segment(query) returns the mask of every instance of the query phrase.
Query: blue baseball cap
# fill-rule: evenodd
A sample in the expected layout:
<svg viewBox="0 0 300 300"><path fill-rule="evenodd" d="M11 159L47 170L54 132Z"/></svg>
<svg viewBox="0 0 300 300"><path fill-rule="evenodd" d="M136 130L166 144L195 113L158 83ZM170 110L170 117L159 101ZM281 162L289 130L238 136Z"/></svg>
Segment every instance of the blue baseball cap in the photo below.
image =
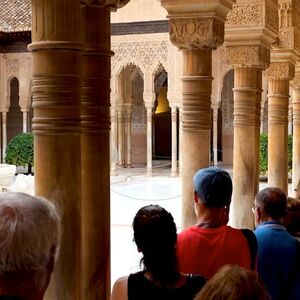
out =
<svg viewBox="0 0 300 300"><path fill-rule="evenodd" d="M229 206L231 202L232 190L232 181L230 176L228 172L217 167L208 167L210 168L199 169L195 174L193 178L193 182L194 188L201 202L209 206L214 206L218 207Z"/></svg>

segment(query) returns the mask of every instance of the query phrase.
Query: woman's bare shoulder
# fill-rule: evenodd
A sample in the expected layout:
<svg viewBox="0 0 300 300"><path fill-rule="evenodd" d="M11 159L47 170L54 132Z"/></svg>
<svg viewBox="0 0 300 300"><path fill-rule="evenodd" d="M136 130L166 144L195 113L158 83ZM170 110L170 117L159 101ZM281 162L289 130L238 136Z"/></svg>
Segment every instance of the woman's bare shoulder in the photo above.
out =
<svg viewBox="0 0 300 300"><path fill-rule="evenodd" d="M113 286L111 297L111 300L128 300L127 285L128 280L128 276L123 276L125 277L120 277L120 278L116 280Z"/></svg>

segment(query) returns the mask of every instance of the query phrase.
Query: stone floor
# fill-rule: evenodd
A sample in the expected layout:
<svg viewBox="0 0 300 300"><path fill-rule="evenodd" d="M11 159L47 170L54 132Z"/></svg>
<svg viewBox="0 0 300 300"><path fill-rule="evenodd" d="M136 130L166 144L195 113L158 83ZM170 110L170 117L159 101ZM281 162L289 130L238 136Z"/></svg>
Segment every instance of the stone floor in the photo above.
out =
<svg viewBox="0 0 300 300"><path fill-rule="evenodd" d="M165 208L173 214L176 224L181 224L181 178L177 177L169 178L170 170L169 163L162 161L154 162L153 177L147 177L145 168L119 169L118 176L111 176L111 273L112 285L119 276L126 275L139 269L139 263L140 257L133 241L132 221L137 211L142 207L149 204L157 204Z"/></svg>

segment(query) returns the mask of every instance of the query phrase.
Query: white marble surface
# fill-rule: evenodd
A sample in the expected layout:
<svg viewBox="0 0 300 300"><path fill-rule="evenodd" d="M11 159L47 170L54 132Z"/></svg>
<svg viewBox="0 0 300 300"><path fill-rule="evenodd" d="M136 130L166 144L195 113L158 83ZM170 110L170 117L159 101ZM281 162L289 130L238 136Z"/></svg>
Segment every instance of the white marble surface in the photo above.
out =
<svg viewBox="0 0 300 300"><path fill-rule="evenodd" d="M176 224L181 224L181 178L170 178L166 176L156 176L151 178L143 177L126 177L122 180L116 181L116 177L112 178L111 191L111 275L112 285L118 277L126 275L139 269L139 264L140 256L133 241L133 233L131 225L136 212L143 206L151 204L157 204L163 207L172 213Z"/></svg>

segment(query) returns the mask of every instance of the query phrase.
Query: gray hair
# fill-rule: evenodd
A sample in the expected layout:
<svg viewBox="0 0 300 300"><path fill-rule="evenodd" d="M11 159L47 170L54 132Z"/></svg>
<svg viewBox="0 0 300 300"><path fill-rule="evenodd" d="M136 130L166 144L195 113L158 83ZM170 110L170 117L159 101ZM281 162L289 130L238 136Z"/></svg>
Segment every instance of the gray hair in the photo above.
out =
<svg viewBox="0 0 300 300"><path fill-rule="evenodd" d="M10 193L0 193L0 274L12 272L26 271L35 272L46 272L52 250L58 247L60 233L59 218L57 213L53 204L43 198L30 196L29 194L9 192Z"/></svg>

